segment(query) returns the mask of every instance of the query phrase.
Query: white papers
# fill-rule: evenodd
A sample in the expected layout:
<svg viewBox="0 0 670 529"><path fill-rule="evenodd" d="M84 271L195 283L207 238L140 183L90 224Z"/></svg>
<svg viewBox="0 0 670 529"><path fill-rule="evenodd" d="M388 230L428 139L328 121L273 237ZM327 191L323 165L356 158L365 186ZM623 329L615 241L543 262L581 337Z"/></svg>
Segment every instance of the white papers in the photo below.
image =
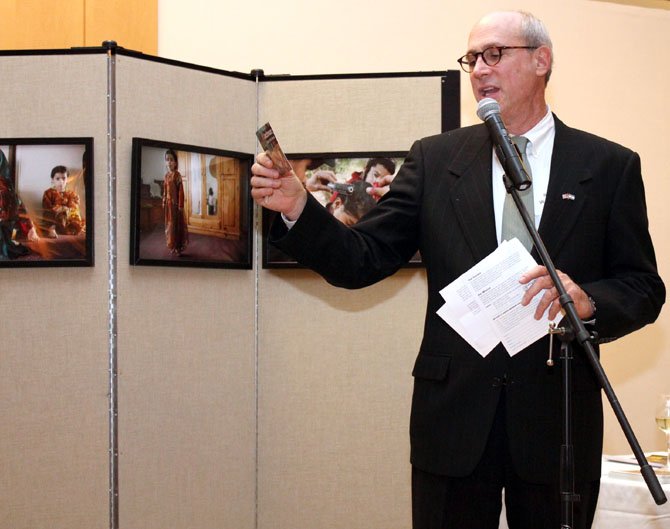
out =
<svg viewBox="0 0 670 529"><path fill-rule="evenodd" d="M504 242L492 253L476 265L440 291L446 303L436 312L475 349L484 357L501 341L511 357L548 333L550 321L546 315L540 320L535 320L534 313L542 295L538 295L524 308L520 303L524 293L531 284L521 285L518 280L524 272L536 265L530 254L516 238L510 241Z"/></svg>

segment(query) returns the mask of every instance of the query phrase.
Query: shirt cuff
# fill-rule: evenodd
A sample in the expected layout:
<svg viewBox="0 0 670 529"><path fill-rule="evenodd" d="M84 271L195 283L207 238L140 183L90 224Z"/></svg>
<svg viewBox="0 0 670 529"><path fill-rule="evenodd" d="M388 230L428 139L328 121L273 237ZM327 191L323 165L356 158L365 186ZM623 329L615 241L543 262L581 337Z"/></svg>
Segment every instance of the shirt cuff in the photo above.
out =
<svg viewBox="0 0 670 529"><path fill-rule="evenodd" d="M298 220L293 221L289 220L283 213L281 213L281 217L286 226L289 230L294 226L297 221Z"/></svg>

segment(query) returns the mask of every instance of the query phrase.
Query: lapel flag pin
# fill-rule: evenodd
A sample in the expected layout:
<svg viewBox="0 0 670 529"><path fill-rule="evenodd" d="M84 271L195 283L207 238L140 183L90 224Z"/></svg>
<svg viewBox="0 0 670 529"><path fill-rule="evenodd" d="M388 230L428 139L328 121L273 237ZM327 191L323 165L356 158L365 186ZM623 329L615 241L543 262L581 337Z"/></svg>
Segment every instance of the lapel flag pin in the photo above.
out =
<svg viewBox="0 0 670 529"><path fill-rule="evenodd" d="M563 193L562 195L562 199L565 200L575 200L575 195L571 193Z"/></svg>

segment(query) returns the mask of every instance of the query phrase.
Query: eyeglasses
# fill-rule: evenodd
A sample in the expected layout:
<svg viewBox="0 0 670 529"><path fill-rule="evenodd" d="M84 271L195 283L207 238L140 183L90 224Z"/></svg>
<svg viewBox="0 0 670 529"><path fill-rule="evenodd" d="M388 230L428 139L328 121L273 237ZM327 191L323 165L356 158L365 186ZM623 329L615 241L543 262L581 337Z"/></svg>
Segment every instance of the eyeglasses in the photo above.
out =
<svg viewBox="0 0 670 529"><path fill-rule="evenodd" d="M481 56L485 64L489 66L494 66L499 63L503 55L503 50L514 49L537 49L537 46L492 46L485 49L481 52L473 53L468 53L461 57L457 61L466 73L472 73L474 70L479 56Z"/></svg>

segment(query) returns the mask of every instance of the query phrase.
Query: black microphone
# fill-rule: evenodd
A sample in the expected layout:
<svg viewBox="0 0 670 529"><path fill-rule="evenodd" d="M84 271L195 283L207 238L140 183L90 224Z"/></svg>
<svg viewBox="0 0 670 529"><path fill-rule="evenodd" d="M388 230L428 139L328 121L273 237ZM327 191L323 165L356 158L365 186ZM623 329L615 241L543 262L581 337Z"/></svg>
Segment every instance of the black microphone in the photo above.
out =
<svg viewBox="0 0 670 529"><path fill-rule="evenodd" d="M496 153L507 176L510 180L514 188L520 191L527 189L532 185L531 178L525 168L517 146L511 140L502 119L500 112L500 105L495 99L489 98L484 98L478 102L477 114L480 119L485 122L492 140L495 147Z"/></svg>

